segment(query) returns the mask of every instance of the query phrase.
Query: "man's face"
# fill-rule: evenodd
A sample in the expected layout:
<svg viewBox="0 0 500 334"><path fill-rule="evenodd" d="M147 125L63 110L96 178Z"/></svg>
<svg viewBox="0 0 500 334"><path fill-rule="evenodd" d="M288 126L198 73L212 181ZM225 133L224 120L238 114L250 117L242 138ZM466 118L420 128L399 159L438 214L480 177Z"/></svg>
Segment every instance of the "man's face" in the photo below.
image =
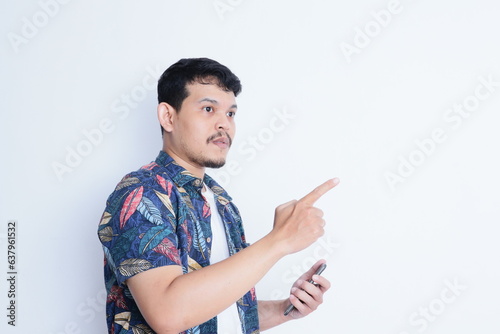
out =
<svg viewBox="0 0 500 334"><path fill-rule="evenodd" d="M173 113L172 144L171 150L180 158L197 169L201 167L220 168L225 164L227 154L231 145L235 132L234 118L237 108L234 93L230 91L225 91L215 84L209 84L193 83L186 86L189 95L183 102L180 110Z"/></svg>

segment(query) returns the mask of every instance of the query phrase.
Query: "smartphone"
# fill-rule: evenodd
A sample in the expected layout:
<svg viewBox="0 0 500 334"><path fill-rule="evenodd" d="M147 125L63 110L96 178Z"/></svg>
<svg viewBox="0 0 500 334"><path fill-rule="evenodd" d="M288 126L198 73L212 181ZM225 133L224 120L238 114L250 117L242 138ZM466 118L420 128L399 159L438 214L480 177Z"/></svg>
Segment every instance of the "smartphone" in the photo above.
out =
<svg viewBox="0 0 500 334"><path fill-rule="evenodd" d="M314 274L315 275L321 275L321 273L325 270L326 266L326 263L323 263L316 271ZM294 308L294 307L291 303L286 309L284 312L284 315L287 316ZM312 284L317 285L311 278L311 279L307 281Z"/></svg>

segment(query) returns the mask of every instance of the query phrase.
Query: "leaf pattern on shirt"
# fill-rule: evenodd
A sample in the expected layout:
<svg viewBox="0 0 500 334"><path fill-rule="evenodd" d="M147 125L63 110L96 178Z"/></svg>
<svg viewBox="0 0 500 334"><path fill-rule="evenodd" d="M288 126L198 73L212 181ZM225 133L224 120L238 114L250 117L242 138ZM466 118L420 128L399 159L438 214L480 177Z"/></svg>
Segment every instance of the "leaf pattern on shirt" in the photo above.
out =
<svg viewBox="0 0 500 334"><path fill-rule="evenodd" d="M175 219L175 213L170 199L168 195L161 193L155 190L154 192L163 204L167 209L170 214L172 215L173 219Z"/></svg>
<svg viewBox="0 0 500 334"><path fill-rule="evenodd" d="M113 231L111 226L106 226L106 227L98 231L98 235L101 242L107 242L112 240L113 235Z"/></svg>
<svg viewBox="0 0 500 334"><path fill-rule="evenodd" d="M224 193L225 191L220 187L216 185L210 188L216 195L220 195Z"/></svg>
<svg viewBox="0 0 500 334"><path fill-rule="evenodd" d="M255 288L252 288L250 291L250 293L252 300L256 300L257 299L256 297Z"/></svg>
<svg viewBox="0 0 500 334"><path fill-rule="evenodd" d="M132 185L140 182L140 181L137 177L133 177L125 176L120 182L117 186L115 190L116 191L126 187L128 187Z"/></svg>
<svg viewBox="0 0 500 334"><path fill-rule="evenodd" d="M129 329L131 314L131 312L123 312L116 314L114 318L114 322L120 325L125 329L127 330Z"/></svg>
<svg viewBox="0 0 500 334"><path fill-rule="evenodd" d="M127 304L125 303L123 289L120 287L116 286L112 286L110 292L107 297L107 301L105 302L116 302L117 305L121 308L127 310L128 308Z"/></svg>
<svg viewBox="0 0 500 334"><path fill-rule="evenodd" d="M167 191L167 180L163 177L160 175L156 175L156 180L157 180L159 185L161 186L164 191Z"/></svg>
<svg viewBox="0 0 500 334"><path fill-rule="evenodd" d="M180 265L181 265L177 249L173 242L168 238L164 238L157 246L153 248L153 251L162 254L167 257L172 261Z"/></svg>
<svg viewBox="0 0 500 334"><path fill-rule="evenodd" d="M150 199L146 198L147 197L142 197L137 207L137 211L138 211L149 221L157 225L159 225L163 224L163 222L160 211L159 210Z"/></svg>
<svg viewBox="0 0 500 334"><path fill-rule="evenodd" d="M157 167L157 166L156 162L152 162L148 164L141 167L141 169L146 170L151 170L155 167Z"/></svg>
<svg viewBox="0 0 500 334"><path fill-rule="evenodd" d="M211 214L210 207L206 201L203 205L202 213L202 217L204 218L208 218L210 215Z"/></svg>
<svg viewBox="0 0 500 334"><path fill-rule="evenodd" d="M202 268L202 266L196 261L190 257L188 257L188 264L189 270L188 272L194 271Z"/></svg>
<svg viewBox="0 0 500 334"><path fill-rule="evenodd" d="M114 260L110 251L107 246L103 246L103 250L105 255L105 261L107 265L109 265L112 271L115 271L116 267Z"/></svg>
<svg viewBox="0 0 500 334"><path fill-rule="evenodd" d="M120 263L118 267L120 273L124 276L130 277L134 275L149 269L153 266L152 265L149 261L143 259L139 259L131 258L132 259L127 259Z"/></svg>
<svg viewBox="0 0 500 334"><path fill-rule="evenodd" d="M182 199L188 207L189 209L194 210L195 210L191 200L188 193L183 187L179 187L178 190L182 197Z"/></svg>
<svg viewBox="0 0 500 334"><path fill-rule="evenodd" d="M156 178L159 184L169 197L170 197L172 192L173 184L172 182L168 180L164 177L160 175L156 175Z"/></svg>
<svg viewBox="0 0 500 334"><path fill-rule="evenodd" d="M193 239L193 246L198 249L203 256L204 259L207 251L207 247L205 237L203 231L199 222L194 222L195 230L195 235Z"/></svg>
<svg viewBox="0 0 500 334"><path fill-rule="evenodd" d="M109 213L105 211L102 216L99 224L100 226L102 225L106 225L112 217L113 216Z"/></svg>
<svg viewBox="0 0 500 334"><path fill-rule="evenodd" d="M186 331L180 334L199 334L201 333L200 328L200 326L196 326L192 328L191 328Z"/></svg>
<svg viewBox="0 0 500 334"><path fill-rule="evenodd" d="M186 219L181 223L180 222L179 226L183 234L186 238L187 239L187 243L186 247L187 249L191 249L192 247L192 240L193 236L192 233L189 233L188 225L188 221Z"/></svg>
<svg viewBox="0 0 500 334"><path fill-rule="evenodd" d="M136 210L142 198L143 190L143 186L140 186L140 187L133 190L126 198L121 211L120 214L120 229L123 229L124 226L127 221L132 215Z"/></svg>
<svg viewBox="0 0 500 334"><path fill-rule="evenodd" d="M141 239L139 246L139 250L140 254L144 254L153 249L161 243L164 238L168 237L170 233L168 229L163 225L159 225L161 226L156 226L149 229L144 235Z"/></svg>
<svg viewBox="0 0 500 334"><path fill-rule="evenodd" d="M133 334L155 334L149 327L143 324L139 324L137 325L132 327Z"/></svg>
<svg viewBox="0 0 500 334"><path fill-rule="evenodd" d="M225 206L230 202L227 199L221 196L218 196L217 198L218 202L224 206Z"/></svg>

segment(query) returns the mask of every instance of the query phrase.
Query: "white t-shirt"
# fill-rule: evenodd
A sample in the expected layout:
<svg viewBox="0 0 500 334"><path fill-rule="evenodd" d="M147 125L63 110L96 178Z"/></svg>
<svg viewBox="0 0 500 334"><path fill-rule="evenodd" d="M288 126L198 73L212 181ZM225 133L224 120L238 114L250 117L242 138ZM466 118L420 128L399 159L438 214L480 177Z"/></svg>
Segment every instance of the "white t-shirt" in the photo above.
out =
<svg viewBox="0 0 500 334"><path fill-rule="evenodd" d="M215 201L215 195L208 186L205 185L203 195L209 203L211 214L212 245L211 250L210 264L213 264L223 260L229 257L229 250L225 228L217 208ZM217 316L218 330L218 334L242 334L241 324L236 304L233 304Z"/></svg>

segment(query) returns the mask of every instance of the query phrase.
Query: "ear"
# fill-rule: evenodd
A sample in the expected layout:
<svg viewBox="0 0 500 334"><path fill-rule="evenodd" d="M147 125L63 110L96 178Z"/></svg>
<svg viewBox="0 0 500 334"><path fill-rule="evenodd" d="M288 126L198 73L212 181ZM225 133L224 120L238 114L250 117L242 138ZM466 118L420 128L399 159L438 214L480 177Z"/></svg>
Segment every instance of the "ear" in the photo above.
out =
<svg viewBox="0 0 500 334"><path fill-rule="evenodd" d="M172 106L164 102L163 102L158 105L157 110L157 114L159 122L163 129L167 132L172 132L173 128L174 119L176 111L175 110Z"/></svg>

